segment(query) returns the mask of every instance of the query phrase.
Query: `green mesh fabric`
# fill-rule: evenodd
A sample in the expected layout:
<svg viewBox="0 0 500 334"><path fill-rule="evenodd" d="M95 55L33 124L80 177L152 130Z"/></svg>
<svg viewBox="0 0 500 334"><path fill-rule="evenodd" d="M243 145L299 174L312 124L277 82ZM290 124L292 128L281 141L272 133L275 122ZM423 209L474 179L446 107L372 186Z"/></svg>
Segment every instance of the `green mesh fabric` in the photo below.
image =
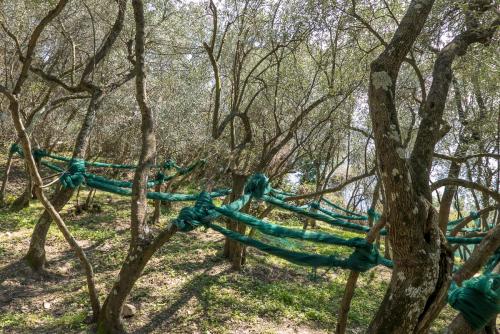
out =
<svg viewBox="0 0 500 334"><path fill-rule="evenodd" d="M339 206L332 202L328 200L324 197L321 197L321 201L335 209L342 211L349 214L349 215L362 217L367 218L367 217L360 214L346 209Z"/></svg>
<svg viewBox="0 0 500 334"><path fill-rule="evenodd" d="M195 168L204 164L205 164L205 160L200 160L195 163L191 166L187 167L182 167L178 166L174 160L170 159L161 164L150 166L150 168L167 169L167 170L174 169L182 175L189 173ZM137 165L131 164L118 164L101 162L89 161L85 161L85 166L88 167L113 168L114 169L133 169L137 168ZM69 163L74 159L72 158L63 156L50 153L44 149L35 149L32 153L34 157L40 159L46 157L51 159ZM21 147L15 143L11 145L10 152L13 153L17 153L21 156L23 156L23 152Z"/></svg>
<svg viewBox="0 0 500 334"><path fill-rule="evenodd" d="M225 216L255 228L262 232L262 233L277 237L286 238L291 238L312 241L322 243L369 249L372 245L364 239L360 238L345 239L336 235L320 232L315 232L293 229L266 222L247 214L231 210L221 207L215 207L214 205L213 210Z"/></svg>
<svg viewBox="0 0 500 334"><path fill-rule="evenodd" d="M467 280L459 288L453 281L448 293L448 301L451 306L461 312L465 319L475 331L484 327L500 310L500 275L496 274L486 274Z"/></svg>
<svg viewBox="0 0 500 334"><path fill-rule="evenodd" d="M446 237L448 243L453 244L462 244L466 245L475 244L479 244L482 240L484 238L480 237Z"/></svg>
<svg viewBox="0 0 500 334"><path fill-rule="evenodd" d="M157 200L168 202L185 201L196 201L200 195L196 194L183 194L160 192L148 192L146 196L148 199ZM93 179L87 179L86 183L89 187L112 193L119 195L126 196L132 196L132 191L128 188L123 188L111 185L107 183L103 183ZM212 197L219 197L226 196L231 191L227 190L218 190L220 191L215 191L209 194Z"/></svg>
<svg viewBox="0 0 500 334"><path fill-rule="evenodd" d="M338 267L362 272L370 269L379 264L379 260L380 256L372 256L371 252L367 253L371 255L368 256L362 251L352 253L350 257L346 259L337 257L333 255L323 255L292 251L269 245L249 237L227 229L212 223L208 223L205 225L231 239L235 240L248 246L253 247L267 253L281 258L298 265L314 267Z"/></svg>
<svg viewBox="0 0 500 334"><path fill-rule="evenodd" d="M238 212L252 197L265 199L269 189L267 178L257 177L250 179L245 188L245 195L233 203L220 207L214 206L209 195L205 192L201 193L194 207L183 208L174 222L181 232L191 231L202 225L213 229L227 237L270 254L300 265L316 267L338 267L360 271L366 271L379 264L392 266L392 262L380 256L376 247L359 238L345 239L326 233L301 231L283 227L265 222L247 214ZM282 238L292 238L354 247L355 251L347 258L339 258L333 255L327 256L293 251L267 244L242 234L224 228L210 222L222 215L237 220L257 229L264 234Z"/></svg>
<svg viewBox="0 0 500 334"><path fill-rule="evenodd" d="M17 154L21 157L24 157L24 152L22 148L19 144L14 143L14 144L11 145L10 150L9 150L11 154Z"/></svg>
<svg viewBox="0 0 500 334"><path fill-rule="evenodd" d="M64 188L75 188L81 185L85 179L85 161L80 159L74 159L69 162L68 170L63 173L60 177L60 182Z"/></svg>
<svg viewBox="0 0 500 334"><path fill-rule="evenodd" d="M357 220L366 221L368 217L360 216L349 216L341 214L336 213L321 207L320 203L316 202L311 202L310 204L310 208L318 210L323 213L333 218L345 219L350 220Z"/></svg>
<svg viewBox="0 0 500 334"><path fill-rule="evenodd" d="M316 212L312 212L303 208L298 207L290 204L281 200L265 194L262 198L264 201L270 204L281 208L304 216L310 218L322 221L331 225L367 233L371 229L367 226L361 225L345 221L337 218L333 218L321 213ZM381 232L381 235L386 235L387 232L384 228Z"/></svg>
<svg viewBox="0 0 500 334"><path fill-rule="evenodd" d="M381 214L376 212L374 209L370 208L369 208L367 212L368 217L370 217L374 220L377 221L381 218Z"/></svg>
<svg viewBox="0 0 500 334"><path fill-rule="evenodd" d="M47 167L52 170L57 172L61 172L61 173L65 171L64 168L60 167L56 165L45 161L41 161L41 163L42 165Z"/></svg>
<svg viewBox="0 0 500 334"><path fill-rule="evenodd" d="M353 217L331 213L331 216L310 211L307 207L300 207L289 204L282 199L288 194L271 189L268 178L263 174L255 174L248 179L244 189L244 195L232 202L219 208L214 207L210 198L229 195L230 191L226 190L197 194L180 194L157 192L148 192L146 198L163 201L196 201L195 206L183 208L175 222L181 231L189 231L201 225L209 226L211 221L222 215L238 220L249 225L270 236L282 238L291 238L349 246L356 248L349 258L340 260L331 256L326 256L293 252L267 245L242 235L233 235L234 239L273 254L288 259L292 262L313 266L338 266L360 271L365 271L378 264L382 264L391 267L393 262L380 256L377 249L360 238L344 239L327 233L299 231L267 223L251 216L237 212L254 198L296 213L337 226L344 227L368 233L369 227L344 221L338 217L353 219ZM67 171L56 165L41 160L42 165L61 173L60 181L64 188L75 188L84 183L89 187L124 196L132 196L131 182L110 179L85 172L85 167L89 165L122 168L128 168L133 165L118 165L102 163L90 163L80 159L70 159L60 156L52 155L43 150L36 150L32 153L39 159L48 156L56 160L68 162L68 167ZM172 161L168 161L160 166L165 169L176 168L177 174L170 176L166 176L162 173L158 172L154 181L148 182L148 188L178 175L189 173L205 161L199 161L186 168L180 168ZM471 244L480 242L483 238L467 238L449 237L448 241L452 243ZM341 208L330 202L323 199L327 203L348 213L362 218L357 220L365 220L364 216ZM13 144L10 150L22 156L23 152L19 145ZM228 236L236 232L217 227L221 233ZM281 198L269 196L270 192ZM385 235L387 230L382 230L380 234ZM369 211L369 215L376 214Z"/></svg>
<svg viewBox="0 0 500 334"><path fill-rule="evenodd" d="M46 150L42 149L34 149L32 152L34 159L39 161L40 160L44 157L46 156Z"/></svg>
<svg viewBox="0 0 500 334"><path fill-rule="evenodd" d="M470 218L474 220L475 224L475 228L467 228L465 227L461 229L461 231L466 232L470 232L479 231L480 229L480 220L479 222L480 215L479 213L475 211L471 211L468 217L465 217L454 220L448 222L447 229L447 231L452 231L456 226L457 225L461 223L466 219L470 217Z"/></svg>
<svg viewBox="0 0 500 334"><path fill-rule="evenodd" d="M497 248L497 249L494 254L490 257L484 267L484 274L488 274L492 272L493 270L497 265L500 261L500 248Z"/></svg>
<svg viewBox="0 0 500 334"><path fill-rule="evenodd" d="M245 185L244 192L246 194L250 194L254 197L260 199L271 191L271 187L269 183L269 179L264 174L258 173L251 176L247 181Z"/></svg>

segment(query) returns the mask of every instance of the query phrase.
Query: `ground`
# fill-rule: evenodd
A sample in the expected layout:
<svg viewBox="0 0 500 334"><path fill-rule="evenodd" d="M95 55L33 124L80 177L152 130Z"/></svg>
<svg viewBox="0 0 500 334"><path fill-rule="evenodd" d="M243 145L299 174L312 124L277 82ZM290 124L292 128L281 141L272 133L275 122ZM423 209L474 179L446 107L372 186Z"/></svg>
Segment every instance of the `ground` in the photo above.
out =
<svg viewBox="0 0 500 334"><path fill-rule="evenodd" d="M337 268L317 270L297 266L249 248L247 264L242 272L234 272L222 257L223 237L215 232L200 230L184 234L178 233L152 259L134 289L128 302L137 308L136 315L125 320L129 333L331 333L335 327L336 316L348 273ZM39 203L35 202L29 207L18 213L0 210L0 333L92 333L94 328L88 321L90 310L84 277L78 261L55 226L51 227L47 244L48 274L43 276L32 273L22 259L27 250L33 227L42 210ZM116 277L128 245L130 204L127 198L97 192L96 201L102 209L99 213L75 213L75 199L64 208L62 215L70 230L84 248L94 266L100 297L104 299ZM390 278L390 271L380 266L361 275L349 316L349 333L363 333L378 308ZM348 254L350 250L341 247L321 246L293 241L281 245L286 247L323 253ZM277 211L270 217L275 223L300 228L302 223L296 216ZM17 161L8 193L13 194L20 192L22 178L21 165ZM434 325L432 332L438 334L456 313L448 306ZM160 228L176 215L182 204L177 204L170 210L164 210L160 224L156 229ZM347 236L360 236L349 232L322 226L324 230ZM271 243L280 244L279 240L267 239ZM86 192L82 191L79 198L85 198ZM262 240L264 236L256 235Z"/></svg>

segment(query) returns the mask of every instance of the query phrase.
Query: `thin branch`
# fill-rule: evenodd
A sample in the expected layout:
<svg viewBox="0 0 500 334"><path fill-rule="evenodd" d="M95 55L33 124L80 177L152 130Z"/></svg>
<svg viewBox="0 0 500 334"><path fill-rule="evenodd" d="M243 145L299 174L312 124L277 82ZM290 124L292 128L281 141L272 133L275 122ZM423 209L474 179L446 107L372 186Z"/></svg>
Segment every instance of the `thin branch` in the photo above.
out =
<svg viewBox="0 0 500 334"><path fill-rule="evenodd" d="M500 202L500 194L494 190L490 189L487 187L477 183L470 181L462 179L454 178L445 178L431 184L431 192L441 187L449 185L462 187L476 190L488 195L492 198L498 202Z"/></svg>
<svg viewBox="0 0 500 334"><path fill-rule="evenodd" d="M338 185L333 188L326 189L316 192L302 195L294 196L289 197L284 200L289 201L295 201L308 198L315 197L329 193L331 193L339 191L346 187L348 185L355 182L370 176L376 175L375 174L376 169L374 167L372 170L363 174L354 177Z"/></svg>

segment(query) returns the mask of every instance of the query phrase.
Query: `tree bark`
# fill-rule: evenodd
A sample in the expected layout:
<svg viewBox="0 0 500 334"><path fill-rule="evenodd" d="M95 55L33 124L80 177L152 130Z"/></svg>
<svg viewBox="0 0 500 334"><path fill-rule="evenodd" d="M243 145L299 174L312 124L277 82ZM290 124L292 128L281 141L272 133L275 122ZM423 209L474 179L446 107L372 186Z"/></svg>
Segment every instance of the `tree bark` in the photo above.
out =
<svg viewBox="0 0 500 334"><path fill-rule="evenodd" d="M9 151L8 157L5 169L5 173L3 179L2 178L2 183L0 191L0 207L5 205L6 204L5 199L6 189L10 172L10 171L12 164L13 155L14 154Z"/></svg>
<svg viewBox="0 0 500 334"><path fill-rule="evenodd" d="M232 268L235 270L240 270L245 261L245 253L246 251L244 246L238 242L226 237L224 247L224 256L229 259L232 264ZM232 191L230 197L230 201L233 201L240 197L243 193L246 180L246 176L239 174L235 172L232 172ZM229 230L235 231L241 234L245 234L246 230L246 226L244 224L234 221L227 219L227 226ZM248 209L246 207L241 210L244 212Z"/></svg>

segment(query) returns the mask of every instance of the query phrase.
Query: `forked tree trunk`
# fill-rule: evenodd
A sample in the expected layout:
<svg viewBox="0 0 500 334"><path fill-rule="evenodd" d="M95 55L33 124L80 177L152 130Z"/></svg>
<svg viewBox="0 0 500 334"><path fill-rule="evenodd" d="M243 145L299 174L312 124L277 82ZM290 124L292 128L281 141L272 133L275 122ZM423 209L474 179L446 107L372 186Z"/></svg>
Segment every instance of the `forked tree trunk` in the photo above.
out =
<svg viewBox="0 0 500 334"><path fill-rule="evenodd" d="M410 4L395 33L383 52L371 63L369 94L369 108L373 127L376 151L385 193L389 238L393 253L394 268L390 284L383 301L375 317L368 328L368 333L427 333L432 322L445 304L451 275L452 255L446 244L446 240L439 227L438 214L432 205L430 182L430 174L435 146L441 137L444 128L442 118L452 76L452 65L455 58L465 54L469 45L477 42L486 43L496 30L496 25L483 29L467 30L457 36L444 48L438 54L433 68L431 88L423 105L422 118L409 161L402 141L396 105L396 85L400 67L423 28L434 2L430 0L413 0Z"/></svg>
<svg viewBox="0 0 500 334"><path fill-rule="evenodd" d="M102 89L97 86L93 82L89 82L88 77L95 71L96 67L109 53L120 34L124 23L126 8L126 0L117 0L118 12L113 25L98 49L85 65L78 85L72 89L81 92L88 92L91 96L85 117L81 128L78 135L73 153L73 158L83 158L87 148L91 130L96 117L96 113L99 108L105 93ZM41 234L32 237L30 244L30 248L26 256L28 263L32 264L34 270L42 270L45 264L45 244L46 236L51 220L50 215L46 212L44 212L37 223L33 234L39 233ZM58 204L57 210L60 210L68 201L73 193L73 189L64 189L57 192L54 195L52 200ZM118 83L114 88L108 89L106 93L121 85ZM50 76L44 74L40 75L45 79Z"/></svg>

